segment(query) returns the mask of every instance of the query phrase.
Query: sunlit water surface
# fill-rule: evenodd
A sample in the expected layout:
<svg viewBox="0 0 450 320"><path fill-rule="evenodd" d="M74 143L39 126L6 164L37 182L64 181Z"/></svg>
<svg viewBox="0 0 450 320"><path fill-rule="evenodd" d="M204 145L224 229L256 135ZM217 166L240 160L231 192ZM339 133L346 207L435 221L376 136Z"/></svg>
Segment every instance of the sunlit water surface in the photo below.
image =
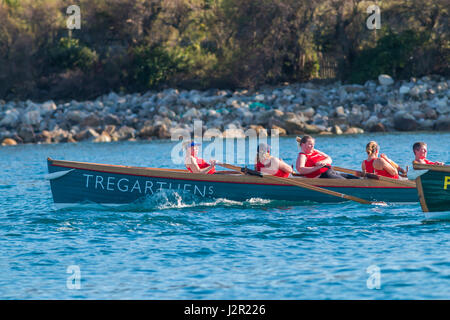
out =
<svg viewBox="0 0 450 320"><path fill-rule="evenodd" d="M115 210L98 208L58 211L54 209L49 184L43 177L47 173L46 158L141 166L183 168L170 162L170 154L175 142L163 141L99 144L88 143L49 145L25 145L0 149L0 298L5 299L448 299L450 291L450 224L446 221L426 221L418 203L369 206L356 203L328 204L274 202L256 198L241 202L220 199L187 204L180 199L161 195L137 207ZM336 165L358 169L365 156L365 144L372 139L377 140L386 154L403 166L412 164L412 143L422 140L428 142L429 158L450 162L450 134L409 133L327 137L317 137L316 147L332 156ZM280 139L281 157L290 164L294 163L298 151L293 137ZM77 266L81 273L80 289L72 289L71 273L67 273L69 266ZM367 272L378 267L380 278ZM380 288L372 288L378 278Z"/></svg>

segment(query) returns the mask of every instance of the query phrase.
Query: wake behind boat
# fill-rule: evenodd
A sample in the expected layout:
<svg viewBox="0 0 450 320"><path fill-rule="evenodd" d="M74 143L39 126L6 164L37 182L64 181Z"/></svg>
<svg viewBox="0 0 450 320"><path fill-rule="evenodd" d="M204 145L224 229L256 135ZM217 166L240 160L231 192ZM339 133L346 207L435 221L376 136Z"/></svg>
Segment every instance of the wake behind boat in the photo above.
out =
<svg viewBox="0 0 450 320"><path fill-rule="evenodd" d="M50 183L55 206L59 208L71 207L79 204L92 203L108 206L116 206L130 204L154 196L157 192L172 191L176 192L183 197L190 197L195 196L201 199L226 199L238 201L244 201L255 198L290 201L296 202L309 201L321 203L332 203L341 202L346 200L315 191L293 186L289 181L299 181L314 186L372 201L395 202L418 202L418 197L415 182L410 180L403 185L388 181L365 179L351 179L347 180L333 179L309 179L300 177L286 178L290 180L276 182L262 177L247 175L231 171L210 175L191 173L186 170L138 167L57 160L47 158Z"/></svg>

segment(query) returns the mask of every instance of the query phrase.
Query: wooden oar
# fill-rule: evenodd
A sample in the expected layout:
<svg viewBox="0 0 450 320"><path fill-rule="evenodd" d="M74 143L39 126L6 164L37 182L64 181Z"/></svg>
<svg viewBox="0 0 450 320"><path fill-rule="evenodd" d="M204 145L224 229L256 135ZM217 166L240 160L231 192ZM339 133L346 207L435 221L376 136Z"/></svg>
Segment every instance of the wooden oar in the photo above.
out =
<svg viewBox="0 0 450 320"><path fill-rule="evenodd" d="M273 181L280 182L300 187L322 193L345 199L354 201L363 204L385 204L382 202L374 202L353 196L337 192L307 184L296 180L280 177L269 175L263 175L259 172L245 168L223 163L218 163L218 165L235 171L247 173L255 175L256 174L264 179Z"/></svg>
<svg viewBox="0 0 450 320"><path fill-rule="evenodd" d="M407 173L409 169L408 165L406 168L408 168L405 170L398 165L397 163L392 160L387 158L388 157L382 157L383 159L387 161L398 171L399 175L403 177L407 177Z"/></svg>
<svg viewBox="0 0 450 320"><path fill-rule="evenodd" d="M415 187L415 182L411 181L400 180L382 176L376 174L370 173L363 173L365 172L333 166L331 167L336 171L342 172L354 175L358 177L368 177L366 178L377 180L384 181L400 185L407 187Z"/></svg>

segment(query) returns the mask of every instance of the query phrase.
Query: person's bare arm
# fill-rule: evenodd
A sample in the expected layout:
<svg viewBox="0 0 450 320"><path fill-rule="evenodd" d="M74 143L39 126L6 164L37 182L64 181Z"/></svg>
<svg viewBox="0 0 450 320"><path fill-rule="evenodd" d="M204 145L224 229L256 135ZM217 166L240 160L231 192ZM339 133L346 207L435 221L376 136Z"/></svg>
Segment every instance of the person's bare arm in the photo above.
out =
<svg viewBox="0 0 450 320"><path fill-rule="evenodd" d="M374 168L378 170L384 170L390 174L391 175L398 175L398 173L397 169L393 167L390 163L383 158L379 158L374 161Z"/></svg>
<svg viewBox="0 0 450 320"><path fill-rule="evenodd" d="M215 165L215 160L213 160L211 161L211 165L202 169L200 169L197 163L193 157L190 158L190 162L191 163L187 164L187 167L191 169L193 173L206 173L210 171Z"/></svg>
<svg viewBox="0 0 450 320"><path fill-rule="evenodd" d="M394 175L398 175L398 170L389 162L383 159L382 158L383 164L383 169L387 171L389 174Z"/></svg>
<svg viewBox="0 0 450 320"><path fill-rule="evenodd" d="M271 158L270 161L270 165L263 167L261 167L260 172L264 174L271 175L275 174L276 173L278 164L276 162L274 158Z"/></svg>
<svg viewBox="0 0 450 320"><path fill-rule="evenodd" d="M272 157L270 161L270 166L261 168L261 172L265 174L274 175L279 169L285 172L291 173L293 172L292 168L288 165L282 160L274 157Z"/></svg>
<svg viewBox="0 0 450 320"><path fill-rule="evenodd" d="M397 172L398 174L399 172L401 176L406 177L407 175L408 167L407 170L406 170L401 167L396 163L392 160L388 158L385 154L381 154L380 157L381 158L387 161Z"/></svg>
<svg viewBox="0 0 450 320"><path fill-rule="evenodd" d="M365 162L364 160L361 165L362 171L364 173L366 173L366 169Z"/></svg>
<svg viewBox="0 0 450 320"><path fill-rule="evenodd" d="M306 158L303 154L299 154L297 158L295 167L297 171L298 172L300 173L301 168L304 168L306 160Z"/></svg>
<svg viewBox="0 0 450 320"><path fill-rule="evenodd" d="M416 158L413 162L414 165L414 163L419 164L426 164L426 162L422 159L416 160ZM445 163L436 161L435 164L436 165L445 165Z"/></svg>
<svg viewBox="0 0 450 320"><path fill-rule="evenodd" d="M384 160L388 163L394 168L397 170L401 169L399 165L394 162L394 161L389 158L383 153L381 155L380 153L380 158Z"/></svg>
<svg viewBox="0 0 450 320"><path fill-rule="evenodd" d="M290 166L281 159L279 161L279 169L283 171L283 172L292 173L293 173L293 170L291 166Z"/></svg>
<svg viewBox="0 0 450 320"><path fill-rule="evenodd" d="M318 162L317 165L330 165L332 164L332 160L331 157L324 153L316 149L317 152L322 155L326 157L325 159Z"/></svg>

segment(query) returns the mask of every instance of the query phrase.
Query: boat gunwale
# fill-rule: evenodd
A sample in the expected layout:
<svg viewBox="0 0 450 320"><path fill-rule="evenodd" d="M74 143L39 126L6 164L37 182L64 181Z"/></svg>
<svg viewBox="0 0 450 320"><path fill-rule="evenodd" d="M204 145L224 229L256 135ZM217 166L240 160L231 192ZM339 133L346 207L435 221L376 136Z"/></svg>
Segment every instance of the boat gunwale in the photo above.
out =
<svg viewBox="0 0 450 320"><path fill-rule="evenodd" d="M53 166L115 174L120 174L156 178L182 180L200 181L204 182L221 183L228 183L251 184L281 186L293 186L288 183L276 183L270 182L261 177L239 174L234 175L230 174L225 175L208 175L196 173L191 173L187 170L177 169L155 168L103 164L62 160L56 160L48 158L48 162ZM344 180L330 179L325 179L291 178L287 179L300 179L304 182L315 186L329 188L372 188L407 189L416 188L416 182L410 179L411 186L400 186L394 183L370 179L348 179ZM157 175L158 173L163 175Z"/></svg>
<svg viewBox="0 0 450 320"><path fill-rule="evenodd" d="M441 165L443 166L437 165L421 164L417 163L413 163L413 168L416 170L426 170L442 172L449 172L450 174L450 165Z"/></svg>

